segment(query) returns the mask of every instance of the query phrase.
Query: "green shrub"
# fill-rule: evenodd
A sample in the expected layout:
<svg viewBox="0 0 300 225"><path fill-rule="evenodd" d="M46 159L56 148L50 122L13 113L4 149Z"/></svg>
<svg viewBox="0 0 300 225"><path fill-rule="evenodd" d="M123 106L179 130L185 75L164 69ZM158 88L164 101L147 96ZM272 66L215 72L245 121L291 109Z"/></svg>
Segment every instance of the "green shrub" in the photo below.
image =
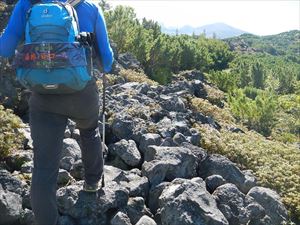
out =
<svg viewBox="0 0 300 225"><path fill-rule="evenodd" d="M230 73L230 71L228 70L224 70L222 71L211 71L207 74L209 81L210 81L216 85L221 90L227 92L229 92L233 90L237 87L238 79L237 74L235 73Z"/></svg>
<svg viewBox="0 0 300 225"><path fill-rule="evenodd" d="M273 94L266 91L261 92L257 92L257 95L254 100L247 97L244 93L242 89L238 89L228 95L228 102L230 106L231 110L235 117L249 128L254 130L266 136L270 135L273 128L275 124L275 113L277 105L276 106L277 101L275 96Z"/></svg>
<svg viewBox="0 0 300 225"><path fill-rule="evenodd" d="M191 108L202 113L206 116L209 116L221 123L226 124L233 124L235 121L230 112L230 111L225 103L225 108L221 108L209 102L208 100L200 98L192 98L188 100L191 107Z"/></svg>
<svg viewBox="0 0 300 225"><path fill-rule="evenodd" d="M22 128L21 127L22 122L21 121L17 116L13 114L11 110L5 109L1 104L0 107L0 161L2 160L10 154L12 150L14 150L20 147L22 142L23 142L23 137L18 130L18 128Z"/></svg>
<svg viewBox="0 0 300 225"><path fill-rule="evenodd" d="M146 74L142 72L138 72L130 69L124 70L126 69L122 69L120 72L120 75L125 78L126 81L131 82L137 82L142 83L144 82L150 85L154 85L154 86L158 85L158 83L148 78Z"/></svg>

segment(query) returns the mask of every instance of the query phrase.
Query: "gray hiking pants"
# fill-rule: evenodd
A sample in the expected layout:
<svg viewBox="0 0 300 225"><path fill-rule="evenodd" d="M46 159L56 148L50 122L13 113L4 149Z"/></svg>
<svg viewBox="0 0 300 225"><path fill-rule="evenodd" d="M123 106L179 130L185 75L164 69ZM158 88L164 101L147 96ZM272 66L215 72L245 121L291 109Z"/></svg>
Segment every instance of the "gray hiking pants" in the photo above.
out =
<svg viewBox="0 0 300 225"><path fill-rule="evenodd" d="M29 103L30 111L30 126L34 149L34 167L32 176L31 191L31 204L37 225L56 225L58 217L58 212L56 198L57 179L64 135L65 130L68 118L74 120L79 128L82 146L82 157L85 173L85 179L87 183L92 184L100 180L103 170L103 159L101 146L101 142L98 125L99 103L99 96L97 88L94 81L89 83L85 89L79 92L73 94L61 95L41 95L36 93L32 93Z"/></svg>

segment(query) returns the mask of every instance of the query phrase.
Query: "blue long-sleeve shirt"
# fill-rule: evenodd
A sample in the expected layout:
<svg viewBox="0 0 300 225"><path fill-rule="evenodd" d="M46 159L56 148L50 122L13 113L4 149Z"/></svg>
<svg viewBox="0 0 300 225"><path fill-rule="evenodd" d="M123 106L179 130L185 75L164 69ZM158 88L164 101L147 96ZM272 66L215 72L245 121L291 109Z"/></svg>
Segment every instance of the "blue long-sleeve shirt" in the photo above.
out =
<svg viewBox="0 0 300 225"><path fill-rule="evenodd" d="M99 51L104 71L108 73L111 69L113 61L113 52L110 45L103 13L101 8L95 4L86 0L81 3L75 8L78 16L79 23L79 27L81 32L91 32L95 33ZM26 15L31 6L30 0L19 0L16 5L9 20L8 24L3 33L0 37L0 56L7 57L13 56L16 48L19 43L24 35L26 24ZM48 0L43 0L44 3ZM66 0L59 0L64 1Z"/></svg>

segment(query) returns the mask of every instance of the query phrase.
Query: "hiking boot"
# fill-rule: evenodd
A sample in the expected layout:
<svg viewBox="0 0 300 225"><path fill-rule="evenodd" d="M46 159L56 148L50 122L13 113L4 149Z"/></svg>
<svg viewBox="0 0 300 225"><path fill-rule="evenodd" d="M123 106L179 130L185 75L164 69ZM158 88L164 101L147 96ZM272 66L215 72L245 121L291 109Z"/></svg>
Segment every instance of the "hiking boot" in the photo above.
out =
<svg viewBox="0 0 300 225"><path fill-rule="evenodd" d="M99 190L99 186L98 182L94 184L88 184L85 182L84 181L83 187L83 191L88 192L94 193L98 191Z"/></svg>

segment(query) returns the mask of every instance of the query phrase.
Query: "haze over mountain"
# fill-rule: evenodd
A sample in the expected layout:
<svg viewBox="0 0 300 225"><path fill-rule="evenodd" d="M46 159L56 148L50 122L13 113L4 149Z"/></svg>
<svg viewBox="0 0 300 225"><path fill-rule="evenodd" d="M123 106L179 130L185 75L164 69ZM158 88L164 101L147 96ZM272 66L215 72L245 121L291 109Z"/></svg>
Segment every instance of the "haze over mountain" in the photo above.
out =
<svg viewBox="0 0 300 225"><path fill-rule="evenodd" d="M219 39L228 38L238 36L244 33L249 33L249 32L241 30L237 28L231 26L224 23L212 23L214 24L210 24L198 27L194 27L187 25L179 28L173 27L166 27L163 25L161 25L162 31L163 32L167 34L174 35L177 33L180 34L184 34L191 35L194 33L195 35L199 35L205 33L206 37L212 37L214 36Z"/></svg>

